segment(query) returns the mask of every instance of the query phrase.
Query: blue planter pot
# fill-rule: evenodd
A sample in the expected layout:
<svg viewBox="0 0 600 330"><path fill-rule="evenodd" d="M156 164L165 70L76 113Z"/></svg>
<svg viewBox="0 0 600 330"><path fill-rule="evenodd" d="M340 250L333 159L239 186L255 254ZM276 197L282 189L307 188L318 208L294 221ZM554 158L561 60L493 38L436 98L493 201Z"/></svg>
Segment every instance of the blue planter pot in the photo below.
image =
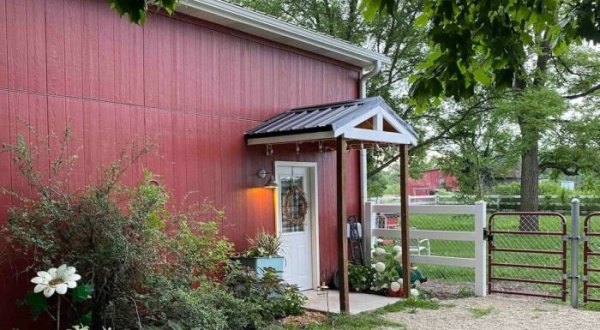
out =
<svg viewBox="0 0 600 330"><path fill-rule="evenodd" d="M270 267L273 268L280 274L283 272L284 264L284 257L259 257L247 258L241 257L243 258L237 258L241 265L252 268L257 274L259 278L262 278L264 272L264 268Z"/></svg>

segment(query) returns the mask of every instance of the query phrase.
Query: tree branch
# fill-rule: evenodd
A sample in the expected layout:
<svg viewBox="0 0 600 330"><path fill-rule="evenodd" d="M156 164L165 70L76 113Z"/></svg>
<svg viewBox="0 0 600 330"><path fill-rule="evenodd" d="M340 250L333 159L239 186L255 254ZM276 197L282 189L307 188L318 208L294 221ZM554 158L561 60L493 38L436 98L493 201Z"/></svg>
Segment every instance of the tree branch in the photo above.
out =
<svg viewBox="0 0 600 330"><path fill-rule="evenodd" d="M576 99L578 98L587 96L599 90L600 90L600 84L597 85L581 93L570 95L564 96L565 99Z"/></svg>

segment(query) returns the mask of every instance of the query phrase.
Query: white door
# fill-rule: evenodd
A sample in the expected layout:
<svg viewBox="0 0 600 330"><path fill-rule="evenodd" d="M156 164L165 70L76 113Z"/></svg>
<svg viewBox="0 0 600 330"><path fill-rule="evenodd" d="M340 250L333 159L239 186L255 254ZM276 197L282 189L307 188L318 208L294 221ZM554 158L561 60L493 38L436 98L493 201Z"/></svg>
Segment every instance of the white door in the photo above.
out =
<svg viewBox="0 0 600 330"><path fill-rule="evenodd" d="M276 170L279 188L278 193L278 226L282 243L282 252L285 258L285 265L282 277L286 282L297 285L302 290L313 289L313 251L312 247L313 237L313 229L312 208L315 197L311 196L313 181L311 168L304 166L281 166L277 165Z"/></svg>

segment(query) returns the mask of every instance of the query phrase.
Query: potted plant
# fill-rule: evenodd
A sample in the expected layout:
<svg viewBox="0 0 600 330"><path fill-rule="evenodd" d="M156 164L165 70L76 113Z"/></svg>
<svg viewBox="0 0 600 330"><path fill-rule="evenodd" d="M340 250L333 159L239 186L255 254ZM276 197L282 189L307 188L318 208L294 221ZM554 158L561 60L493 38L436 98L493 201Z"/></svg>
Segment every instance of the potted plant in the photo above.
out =
<svg viewBox="0 0 600 330"><path fill-rule="evenodd" d="M255 238L249 238L248 241L250 246L242 255L238 260L243 265L254 269L259 277L262 278L265 268L269 267L274 269L279 273L283 272L284 264L284 258L280 255L281 241L279 237L262 231L256 234Z"/></svg>

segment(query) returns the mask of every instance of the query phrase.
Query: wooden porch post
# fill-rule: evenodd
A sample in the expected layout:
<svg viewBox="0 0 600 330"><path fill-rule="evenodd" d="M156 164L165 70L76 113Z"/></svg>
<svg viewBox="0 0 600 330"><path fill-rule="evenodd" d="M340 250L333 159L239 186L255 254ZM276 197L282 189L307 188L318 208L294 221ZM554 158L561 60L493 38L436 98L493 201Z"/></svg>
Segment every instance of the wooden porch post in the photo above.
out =
<svg viewBox="0 0 600 330"><path fill-rule="evenodd" d="M337 176L336 180L337 190L337 215L338 237L338 269L341 275L340 282L339 293L340 311L343 313L349 313L349 295L348 272L347 242L346 215L346 141L343 136L337 138L336 158Z"/></svg>
<svg viewBox="0 0 600 330"><path fill-rule="evenodd" d="M403 295L406 298L410 297L410 256L409 233L408 203L409 203L407 187L408 179L408 145L404 144L399 146L401 158L400 171L400 195L401 208L400 213L401 225L402 247Z"/></svg>

